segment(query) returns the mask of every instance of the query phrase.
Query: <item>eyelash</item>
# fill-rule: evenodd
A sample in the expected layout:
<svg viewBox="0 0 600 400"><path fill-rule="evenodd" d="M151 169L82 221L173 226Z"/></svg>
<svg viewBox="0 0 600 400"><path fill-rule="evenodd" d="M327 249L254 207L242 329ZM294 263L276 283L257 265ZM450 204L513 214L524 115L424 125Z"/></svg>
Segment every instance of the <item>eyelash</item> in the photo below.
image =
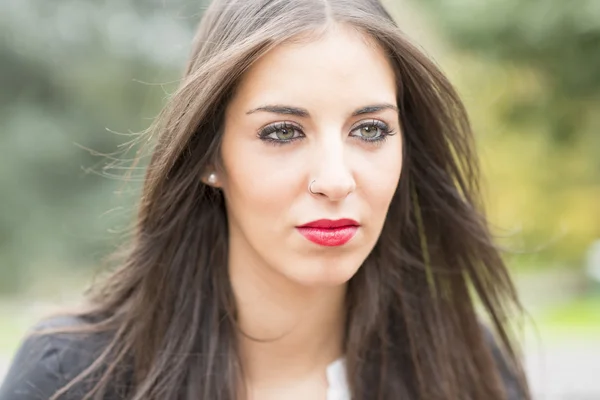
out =
<svg viewBox="0 0 600 400"><path fill-rule="evenodd" d="M301 127L293 123L285 121L287 122L280 122L271 124L265 127L259 131L258 135L260 139L266 141L275 145L281 145L289 143L304 137ZM269 137L269 135L283 129L291 129L297 131L301 134L300 136L285 140L286 139L276 139Z"/></svg>
<svg viewBox="0 0 600 400"><path fill-rule="evenodd" d="M282 122L274 123L265 127L259 131L258 136L261 140L268 142L274 145L284 145L303 138L305 137L301 127L297 124L285 121L287 122ZM372 119L374 120L365 121L354 127L350 132L353 132L366 127L374 127L381 130L380 136L373 138L363 138L359 136L351 135L364 142L376 145L379 145L386 141L388 136L393 136L395 133L387 124L379 120ZM299 132L299 136L288 139L275 139L268 136L282 129L292 129Z"/></svg>

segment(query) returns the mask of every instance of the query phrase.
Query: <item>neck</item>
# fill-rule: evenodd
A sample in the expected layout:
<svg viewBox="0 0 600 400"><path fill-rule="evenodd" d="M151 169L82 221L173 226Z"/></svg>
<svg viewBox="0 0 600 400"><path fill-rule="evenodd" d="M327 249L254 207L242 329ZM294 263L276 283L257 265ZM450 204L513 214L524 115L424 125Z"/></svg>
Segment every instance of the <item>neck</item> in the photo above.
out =
<svg viewBox="0 0 600 400"><path fill-rule="evenodd" d="M343 352L345 317L345 285L330 287L309 288L290 281L269 267L247 259L237 260L231 254L229 262L229 271L237 306L237 318L239 326L238 343L245 379L255 386L267 385L273 382L287 382L318 375L324 376L326 366L341 356Z"/></svg>

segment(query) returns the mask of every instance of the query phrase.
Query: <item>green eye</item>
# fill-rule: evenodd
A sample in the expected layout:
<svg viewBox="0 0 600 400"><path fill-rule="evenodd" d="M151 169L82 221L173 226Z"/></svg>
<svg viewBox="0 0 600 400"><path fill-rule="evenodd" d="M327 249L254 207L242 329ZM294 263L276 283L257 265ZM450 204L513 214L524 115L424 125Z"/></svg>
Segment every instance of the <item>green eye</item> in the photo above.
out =
<svg viewBox="0 0 600 400"><path fill-rule="evenodd" d="M387 124L382 121L378 120L372 120L364 122L353 129L350 135L355 137L366 142L374 142L378 141L385 140L387 136L393 135L393 132Z"/></svg>
<svg viewBox="0 0 600 400"><path fill-rule="evenodd" d="M274 132L277 139L282 140L289 140L293 138L295 134L296 130L292 127L281 127L275 132Z"/></svg>
<svg viewBox="0 0 600 400"><path fill-rule="evenodd" d="M380 128L374 125L369 125L365 126L359 127L360 135L365 138L372 139L378 137L380 133Z"/></svg>
<svg viewBox="0 0 600 400"><path fill-rule="evenodd" d="M275 144L286 144L304 137L301 127L289 122L282 122L269 125L260 131L258 135L261 140L274 143Z"/></svg>

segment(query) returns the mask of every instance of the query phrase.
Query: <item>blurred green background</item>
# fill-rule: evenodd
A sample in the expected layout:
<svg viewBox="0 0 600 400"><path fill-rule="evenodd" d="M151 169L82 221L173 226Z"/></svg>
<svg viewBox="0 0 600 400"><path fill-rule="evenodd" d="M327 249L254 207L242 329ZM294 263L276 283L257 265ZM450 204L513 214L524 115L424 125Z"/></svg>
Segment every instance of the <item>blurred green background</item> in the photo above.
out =
<svg viewBox="0 0 600 400"><path fill-rule="evenodd" d="M600 398L600 385L584 374L594 366L600 367L600 115L600 0L391 0L387 2L402 28L432 55L456 85L469 110L477 136L485 177L485 192L490 218L530 316L526 349L534 389L550 398ZM194 29L207 0L4 0L0 5L0 371L0 377L26 328L50 308L75 302L101 267L102 260L123 238L133 214L143 170L135 170L131 180L122 179L137 149L132 143L149 124L176 86L189 50ZM559 366L575 363L581 368L571 376Z"/></svg>

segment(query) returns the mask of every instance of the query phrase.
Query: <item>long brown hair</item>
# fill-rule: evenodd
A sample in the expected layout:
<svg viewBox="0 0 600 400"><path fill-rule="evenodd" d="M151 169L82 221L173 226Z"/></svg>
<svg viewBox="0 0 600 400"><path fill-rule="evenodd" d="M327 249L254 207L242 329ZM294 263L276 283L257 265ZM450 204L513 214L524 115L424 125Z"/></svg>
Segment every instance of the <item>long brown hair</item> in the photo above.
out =
<svg viewBox="0 0 600 400"><path fill-rule="evenodd" d="M514 311L521 311L516 293L498 249L494 246L480 200L478 167L468 115L454 89L437 66L409 42L378 0L214 0L202 17L188 66L180 85L151 129L156 140L146 175L134 232L119 268L93 293L91 308L80 315L88 321L87 331L110 332L110 339L95 363L55 395L55 399L86 378L95 377L86 397L100 399L115 382L128 382L124 395L132 399L174 399L235 400L243 397L242 372L236 349L236 309L227 269L227 216L221 191L204 185L200 179L207 166L218 162L225 108L243 74L260 56L283 42L322 34L334 23L349 24L372 38L384 49L396 73L404 149L404 163L400 182L391 204L379 241L348 286L345 354L353 399L475 399L498 400L506 398L498 369L475 307L480 304L500 345L506 365L520 384L523 398L529 398L522 369L508 325Z"/></svg>

